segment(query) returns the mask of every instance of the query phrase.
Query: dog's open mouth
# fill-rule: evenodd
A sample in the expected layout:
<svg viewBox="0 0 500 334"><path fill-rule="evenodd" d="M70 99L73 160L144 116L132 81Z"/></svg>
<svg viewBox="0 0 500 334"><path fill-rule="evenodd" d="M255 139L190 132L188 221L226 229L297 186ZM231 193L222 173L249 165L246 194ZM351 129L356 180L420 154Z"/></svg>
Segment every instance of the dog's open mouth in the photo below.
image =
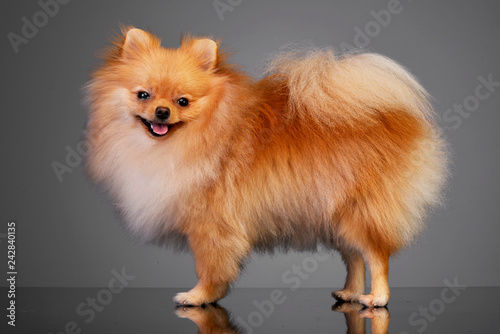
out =
<svg viewBox="0 0 500 334"><path fill-rule="evenodd" d="M139 116L137 116L140 121L144 124L152 136L159 137L165 136L169 129L169 124L167 124L154 122L155 121L150 121Z"/></svg>

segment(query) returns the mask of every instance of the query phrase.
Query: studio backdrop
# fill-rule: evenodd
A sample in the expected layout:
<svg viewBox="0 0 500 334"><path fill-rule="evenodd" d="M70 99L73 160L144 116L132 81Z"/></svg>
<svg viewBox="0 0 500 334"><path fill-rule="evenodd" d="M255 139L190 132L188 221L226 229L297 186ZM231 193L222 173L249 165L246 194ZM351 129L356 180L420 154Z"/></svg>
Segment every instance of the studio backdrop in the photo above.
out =
<svg viewBox="0 0 500 334"><path fill-rule="evenodd" d="M104 287L113 275L122 270L135 278L128 283L133 287L191 287L196 283L193 256L162 247L141 244L127 233L105 195L87 180L82 161L86 146L83 132L86 120L83 87L100 61L98 55L122 25L132 25L159 35L164 47L178 47L182 33L221 38L223 47L231 52L231 60L257 78L261 77L263 65L270 55L291 44L302 44L336 48L340 53L362 49L386 55L407 67L430 93L445 136L451 147L451 177L446 187L444 205L431 213L427 227L413 245L392 260L389 281L390 287L419 287L442 286L446 280L469 286L498 286L500 282L499 254L500 210L499 199L500 171L500 45L497 40L500 33L500 1L423 1L397 0L363 1L277 1L255 0L119 1L42 0L38 1L9 1L2 5L0 24L3 37L1 45L0 198L0 260L7 263L8 223L15 222L17 285L23 287ZM299 280L302 287L339 287L344 283L345 269L338 254L278 253L253 256L236 287L289 287L296 283L294 267L306 268L307 277ZM7 270L2 270L0 284L6 286Z"/></svg>

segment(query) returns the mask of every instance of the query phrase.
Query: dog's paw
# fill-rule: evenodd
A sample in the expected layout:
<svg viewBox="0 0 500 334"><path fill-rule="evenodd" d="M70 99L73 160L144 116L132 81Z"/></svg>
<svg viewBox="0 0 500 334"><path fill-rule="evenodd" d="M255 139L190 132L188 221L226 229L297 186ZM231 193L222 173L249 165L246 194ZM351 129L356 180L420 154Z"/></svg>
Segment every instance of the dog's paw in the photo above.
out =
<svg viewBox="0 0 500 334"><path fill-rule="evenodd" d="M388 295L376 296L372 294L368 294L370 295L363 295L359 296L358 301L360 303L367 307L383 307L387 305L388 303L389 297Z"/></svg>
<svg viewBox="0 0 500 334"><path fill-rule="evenodd" d="M346 289L342 289L344 290L339 290L332 292L332 296L337 300L349 302L354 301L358 301L358 299L360 295L359 293L356 293Z"/></svg>
<svg viewBox="0 0 500 334"><path fill-rule="evenodd" d="M188 292L181 292L183 293L178 293L173 299L176 304L186 306L201 306L206 303L200 298L200 297L195 294Z"/></svg>
<svg viewBox="0 0 500 334"><path fill-rule="evenodd" d="M216 302L219 300L208 295L201 290L196 288L187 292L178 293L173 299L177 305L188 306L201 306Z"/></svg>

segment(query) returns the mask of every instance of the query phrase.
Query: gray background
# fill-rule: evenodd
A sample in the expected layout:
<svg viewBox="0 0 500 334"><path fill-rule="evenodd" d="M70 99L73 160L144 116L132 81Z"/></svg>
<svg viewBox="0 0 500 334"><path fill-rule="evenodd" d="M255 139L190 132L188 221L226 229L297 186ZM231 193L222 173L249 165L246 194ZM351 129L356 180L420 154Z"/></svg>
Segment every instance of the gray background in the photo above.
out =
<svg viewBox="0 0 500 334"><path fill-rule="evenodd" d="M6 222L14 218L18 225L17 240L18 286L105 286L111 277L111 270L124 268L136 277L130 286L145 287L182 287L194 285L196 281L191 255L136 243L126 232L114 216L110 204L86 179L80 166L63 176L63 182L59 182L51 165L55 161L65 164L68 146L75 150L80 139L85 120L81 88L98 61L95 57L96 50L102 49L120 22L151 30L161 37L165 46L177 47L180 34L189 32L220 37L228 48L236 51L232 61L243 65L248 72L258 76L259 67L269 54L289 42L311 41L314 45L339 47L343 43L354 44L357 29L374 28L375 19L371 12L386 9L390 1L286 1L244 0L220 19L211 1L72 1L60 8L27 44L21 44L16 55L7 38L9 31L20 35L23 16L30 20L42 8L34 1L10 1L3 4L0 22L2 35L1 50L1 148L0 233L6 233ZM499 204L500 136L500 86L493 93L465 116L449 110L442 124L453 151L453 177L448 185L446 206L432 213L427 229L413 247L403 252L391 262L390 286L440 286L447 279L471 286L498 286L500 282ZM374 30L366 49L384 54L404 64L415 74L434 97L437 112L442 115L454 105L472 101L480 76L500 82L500 46L500 1L419 1L401 0L402 11L378 32ZM236 287L286 287L281 275L293 265L299 265L310 253L254 257ZM302 282L303 287L335 287L344 284L345 270L338 255L334 255ZM6 262L5 234L0 234L1 263ZM5 285L3 269L1 283Z"/></svg>

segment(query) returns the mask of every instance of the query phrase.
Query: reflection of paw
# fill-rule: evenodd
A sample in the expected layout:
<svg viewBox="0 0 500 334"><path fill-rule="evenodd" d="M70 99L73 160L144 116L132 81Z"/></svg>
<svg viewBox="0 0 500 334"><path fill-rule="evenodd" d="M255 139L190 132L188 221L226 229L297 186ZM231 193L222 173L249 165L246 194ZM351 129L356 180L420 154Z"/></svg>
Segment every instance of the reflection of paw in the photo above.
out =
<svg viewBox="0 0 500 334"><path fill-rule="evenodd" d="M376 334L383 333L388 333L388 330L390 322L390 316L389 312L386 307L379 307L375 308L365 308L359 312L359 318L370 318L372 326L372 333Z"/></svg>
<svg viewBox="0 0 500 334"><path fill-rule="evenodd" d="M175 310L175 314L180 318L185 318L189 319L194 316L198 313L198 310L196 310L196 307L188 306L176 306Z"/></svg>
<svg viewBox="0 0 500 334"><path fill-rule="evenodd" d="M177 306L174 313L179 317L188 319L194 322L197 326L199 330L199 333L221 333L234 334L239 333L236 328L230 320L230 317L227 311L222 307L216 304L208 304L202 307L192 306Z"/></svg>
<svg viewBox="0 0 500 334"><path fill-rule="evenodd" d="M356 313L363 309L363 305L360 304L356 302L350 303L352 302L346 302L340 301L338 302L332 306L332 310L338 312L344 313L348 313L355 312Z"/></svg>
<svg viewBox="0 0 500 334"><path fill-rule="evenodd" d="M389 299L389 295L378 296L372 295L374 294L370 294L368 295L363 295L359 296L358 301L362 304L367 307L383 307L387 305Z"/></svg>
<svg viewBox="0 0 500 334"><path fill-rule="evenodd" d="M388 312L387 308L383 307L378 307L376 308L365 308L360 311L359 314L361 317L366 318L375 319L373 318L384 319L388 319L390 316L389 312Z"/></svg>
<svg viewBox="0 0 500 334"><path fill-rule="evenodd" d="M199 326L202 326L205 321L209 321L213 316L208 308L203 307L191 306L176 306L175 313L179 318L183 318L191 320Z"/></svg>
<svg viewBox="0 0 500 334"><path fill-rule="evenodd" d="M357 301L360 294L359 293L351 292L353 291L346 289L342 289L344 290L339 290L332 292L332 295L335 299L348 302L351 301Z"/></svg>
<svg viewBox="0 0 500 334"><path fill-rule="evenodd" d="M190 319L194 321L198 319L211 320L214 322L225 322L229 321L229 317L227 311L222 307L216 304L208 304L205 306L200 307L194 306L177 306L175 309L175 313L178 317Z"/></svg>

